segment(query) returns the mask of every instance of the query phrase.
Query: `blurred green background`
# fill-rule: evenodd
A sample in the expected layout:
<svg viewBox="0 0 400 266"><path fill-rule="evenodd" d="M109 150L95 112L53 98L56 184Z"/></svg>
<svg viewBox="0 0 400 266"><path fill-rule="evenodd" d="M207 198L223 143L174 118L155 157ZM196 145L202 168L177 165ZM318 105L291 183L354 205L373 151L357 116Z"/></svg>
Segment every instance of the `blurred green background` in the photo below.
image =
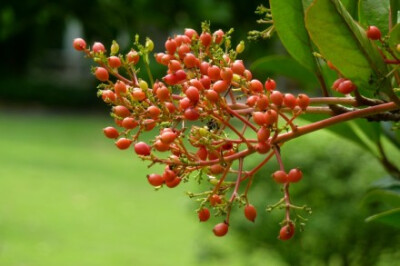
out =
<svg viewBox="0 0 400 266"><path fill-rule="evenodd" d="M314 211L303 233L296 233L295 238L287 243L276 239L282 214L279 210L270 214L264 211L266 205L275 203L281 196L279 187L270 180L269 175L277 167L274 161L261 171L256 178L250 198L259 211L255 225L245 220L241 209L234 211L229 234L223 238L215 238L211 232L213 225L222 219L214 218L206 224L200 224L195 213L196 204L184 195L185 191L201 191L197 184L186 183L173 190L166 188L156 192L146 181L145 175L161 168L147 169L147 165L136 158L132 151L118 151L112 142L105 139L101 129L112 123L108 109L96 96L96 82L89 72L91 62L72 49L72 39L81 36L90 44L100 40L108 47L113 39L118 40L122 49L127 51L135 33L151 37L160 52L167 36L182 31L186 26L199 30L201 21L210 20L214 29L235 27L234 41L245 39L248 30L261 29L256 23L255 9L262 1L219 1L215 0L191 1L116 0L78 1L1 1L0 6L0 49L1 53L0 90L0 265L50 266L55 265L288 265L395 265L400 259L400 237L398 228L377 222L366 223L364 218L383 207L372 197L378 197L370 186L387 174L378 161L360 147L327 131L314 133L288 143L282 151L287 167L301 167L305 175L304 181L292 188L293 198L297 203L310 205ZM260 57L273 53L285 58L286 63L278 66L273 60L266 62L279 68L275 73L267 66L265 71L254 72L260 79L272 74L286 90L305 89L317 95L315 79L288 59L276 36L272 40L247 43L244 55L248 67ZM256 156L245 162L249 169L260 159ZM390 150L391 158L400 158L397 150ZM292 73L289 79L284 79L277 74ZM161 75L162 68L154 68L157 77Z"/></svg>

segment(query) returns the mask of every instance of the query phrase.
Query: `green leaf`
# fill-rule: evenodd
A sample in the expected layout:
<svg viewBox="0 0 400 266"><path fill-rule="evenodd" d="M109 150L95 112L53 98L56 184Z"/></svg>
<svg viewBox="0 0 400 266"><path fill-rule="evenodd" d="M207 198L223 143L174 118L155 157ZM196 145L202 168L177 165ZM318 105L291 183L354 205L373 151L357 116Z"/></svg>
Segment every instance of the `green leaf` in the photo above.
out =
<svg viewBox="0 0 400 266"><path fill-rule="evenodd" d="M312 45L304 24L304 10L303 1L295 0L270 0L270 5L273 19L276 30L282 43L292 57L313 72L317 72L317 67L315 59L313 55ZM304 1L304 4L308 5L309 1Z"/></svg>
<svg viewBox="0 0 400 266"><path fill-rule="evenodd" d="M400 22L400 1L396 0L390 0L390 6L391 14L392 24L393 26Z"/></svg>
<svg viewBox="0 0 400 266"><path fill-rule="evenodd" d="M252 71L254 75L260 77L261 79L265 79L269 77L280 75L291 78L299 82L303 87L314 88L318 87L318 82L315 76L312 72L296 61L292 58L287 56L274 55L270 56L263 57L257 60L250 66L250 70Z"/></svg>
<svg viewBox="0 0 400 266"><path fill-rule="evenodd" d="M373 25L378 27L383 35L388 34L389 28L389 18L390 4L390 0L360 0L358 9L359 11L359 20L365 29L369 26Z"/></svg>
<svg viewBox="0 0 400 266"><path fill-rule="evenodd" d="M365 219L366 222L370 222L375 221L381 222L394 227L400 228L400 208L394 208L396 209L391 209L368 217L368 218Z"/></svg>
<svg viewBox="0 0 400 266"><path fill-rule="evenodd" d="M346 9L352 16L355 20L357 18L358 12L357 13L358 0L341 0L341 1L343 5Z"/></svg>
<svg viewBox="0 0 400 266"><path fill-rule="evenodd" d="M376 46L366 37L365 31L356 23L338 0L316 0L307 10L305 23L311 38L317 46L324 57L332 62L341 73L347 78L351 79L358 87L362 93L371 96L378 89L385 94L393 98L393 92L388 81L384 76L389 72L379 53Z"/></svg>
<svg viewBox="0 0 400 266"><path fill-rule="evenodd" d="M400 52L398 51L397 51L396 47L399 43L400 45L400 24L398 24L394 27L393 27L389 34L391 34L388 36L390 36L388 41L390 49L391 47L392 51L394 51L396 55L400 56Z"/></svg>

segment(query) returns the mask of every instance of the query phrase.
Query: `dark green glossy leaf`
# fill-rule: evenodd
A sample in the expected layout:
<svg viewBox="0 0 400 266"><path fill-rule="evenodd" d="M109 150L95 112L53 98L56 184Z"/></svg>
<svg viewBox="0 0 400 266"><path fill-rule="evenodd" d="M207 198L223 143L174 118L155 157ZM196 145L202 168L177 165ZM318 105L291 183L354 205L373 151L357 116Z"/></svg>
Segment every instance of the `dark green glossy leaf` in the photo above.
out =
<svg viewBox="0 0 400 266"><path fill-rule="evenodd" d="M394 27L393 27L391 31L390 30L389 45L393 52L394 51L396 55L400 56L400 52L398 51L397 51L396 47L399 43L400 45L400 24L398 24Z"/></svg>
<svg viewBox="0 0 400 266"><path fill-rule="evenodd" d="M306 27L310 33L310 37L317 46L324 57L331 61L342 74L353 81L358 87L361 92L368 95L373 95L378 89L393 98L393 94L388 80L384 78L388 71L387 67L384 63L376 47L366 36L365 31L356 23L338 0L316 0L308 9L306 13Z"/></svg>
<svg viewBox="0 0 400 266"><path fill-rule="evenodd" d="M270 4L275 27L280 39L287 50L292 57L313 72L317 72L317 67L315 59L313 55L312 45L304 24L304 10L303 1L295 0L270 0ZM305 4L308 4L308 1L304 1Z"/></svg>
<svg viewBox="0 0 400 266"><path fill-rule="evenodd" d="M365 219L367 220L364 221L369 222L376 221L381 222L394 227L399 228L400 228L400 208L394 208L396 209L392 209L379 213L375 214Z"/></svg>
<svg viewBox="0 0 400 266"><path fill-rule="evenodd" d="M358 0L341 0L342 3L346 9L352 16L355 19L357 19L358 15Z"/></svg>
<svg viewBox="0 0 400 266"><path fill-rule="evenodd" d="M400 9L400 1L396 0L390 0L390 4L391 16L392 24L393 26L400 22L400 13L399 15Z"/></svg>
<svg viewBox="0 0 400 266"><path fill-rule="evenodd" d="M390 0L359 0L359 20L363 27L366 28L369 26L373 25L378 27L383 35L387 34L389 30L389 18Z"/></svg>

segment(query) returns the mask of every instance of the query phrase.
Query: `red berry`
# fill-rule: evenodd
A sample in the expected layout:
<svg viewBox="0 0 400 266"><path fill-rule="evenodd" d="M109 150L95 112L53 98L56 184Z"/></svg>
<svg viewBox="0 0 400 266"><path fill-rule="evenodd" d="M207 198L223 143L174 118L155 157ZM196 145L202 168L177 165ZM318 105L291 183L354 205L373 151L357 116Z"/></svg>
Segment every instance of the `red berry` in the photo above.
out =
<svg viewBox="0 0 400 266"><path fill-rule="evenodd" d="M183 45L179 46L177 50L178 50L178 54L180 59L182 59L186 56L185 55L191 51L190 47L186 44L181 44Z"/></svg>
<svg viewBox="0 0 400 266"><path fill-rule="evenodd" d="M185 93L186 95L194 104L198 102L200 97L200 96L199 92L197 88L193 86L190 86L186 91Z"/></svg>
<svg viewBox="0 0 400 266"><path fill-rule="evenodd" d="M284 226L280 229L279 238L279 239L283 240L287 240L291 238L294 234L295 230L294 225L292 223L288 223L290 224Z"/></svg>
<svg viewBox="0 0 400 266"><path fill-rule="evenodd" d="M220 28L219 30L218 30L213 33L214 39L216 44L220 44L221 43L223 39L224 33Z"/></svg>
<svg viewBox="0 0 400 266"><path fill-rule="evenodd" d="M220 73L220 77L227 82L230 83L233 77L233 72L231 68L230 68L225 67L221 69Z"/></svg>
<svg viewBox="0 0 400 266"><path fill-rule="evenodd" d="M194 86L195 87L200 91L204 90L204 88L201 82L199 81L201 80L195 79L191 79L190 81L190 85Z"/></svg>
<svg viewBox="0 0 400 266"><path fill-rule="evenodd" d="M176 74L176 78L178 82L185 80L187 76L186 72L183 70L178 70L177 72L176 70L175 76Z"/></svg>
<svg viewBox="0 0 400 266"><path fill-rule="evenodd" d="M278 115L276 111L274 110L269 110L265 113L266 125L271 125L278 121Z"/></svg>
<svg viewBox="0 0 400 266"><path fill-rule="evenodd" d="M176 177L171 181L165 182L166 186L170 188L173 188L179 185L182 179L180 177Z"/></svg>
<svg viewBox="0 0 400 266"><path fill-rule="evenodd" d="M254 222L257 215L257 214L256 210L254 206L250 204L249 204L245 206L244 213L246 218L250 221Z"/></svg>
<svg viewBox="0 0 400 266"><path fill-rule="evenodd" d="M157 98L161 101L165 101L169 99L170 97L170 93L167 87L163 86L159 88L158 88L156 92L156 94Z"/></svg>
<svg viewBox="0 0 400 266"><path fill-rule="evenodd" d="M261 92L263 91L263 87L262 83L258 80L256 79L254 79L250 81L249 85L249 89L254 92Z"/></svg>
<svg viewBox="0 0 400 266"><path fill-rule="evenodd" d="M247 79L245 80L250 81L252 78L252 73L247 69L245 69L243 73L243 76Z"/></svg>
<svg viewBox="0 0 400 266"><path fill-rule="evenodd" d="M86 41L81 38L75 38L73 42L73 46L75 50L80 51L81 51L85 50L86 46Z"/></svg>
<svg viewBox="0 0 400 266"><path fill-rule="evenodd" d="M306 110L309 105L310 101L309 97L305 94L299 94L296 101L297 101L297 105L303 110Z"/></svg>
<svg viewBox="0 0 400 266"><path fill-rule="evenodd" d="M239 75L243 75L244 71L245 71L245 67L242 60L235 60L232 65L231 68L234 73Z"/></svg>
<svg viewBox="0 0 400 266"><path fill-rule="evenodd" d="M207 208L203 208L198 211L198 217L200 221L200 222L204 222L208 220L210 217L210 212Z"/></svg>
<svg viewBox="0 0 400 266"><path fill-rule="evenodd" d="M295 183L301 180L303 175L301 170L297 168L293 168L295 169L291 169L288 174L287 178L288 182Z"/></svg>
<svg viewBox="0 0 400 266"><path fill-rule="evenodd" d="M119 68L121 65L121 61L119 57L115 56L110 56L108 59L108 63L110 67L115 68Z"/></svg>
<svg viewBox="0 0 400 266"><path fill-rule="evenodd" d="M194 29L186 28L184 32L184 34L192 40L192 39L196 39L198 38L198 34Z"/></svg>
<svg viewBox="0 0 400 266"><path fill-rule="evenodd" d="M276 86L276 82L272 79L270 79L268 78L265 83L264 85L266 90L268 91L272 91L275 90Z"/></svg>
<svg viewBox="0 0 400 266"><path fill-rule="evenodd" d="M227 234L228 230L228 225L225 223L220 223L214 226L216 227L213 228L213 232L215 236L221 237Z"/></svg>
<svg viewBox="0 0 400 266"><path fill-rule="evenodd" d="M278 183L286 183L288 182L288 178L286 173L284 171L280 170L277 171L272 174L273 179Z"/></svg>
<svg viewBox="0 0 400 266"><path fill-rule="evenodd" d="M262 112L253 112L253 114L252 114L254 122L259 125L263 125L267 122L265 114Z"/></svg>
<svg viewBox="0 0 400 266"><path fill-rule="evenodd" d="M174 132L163 132L161 135L160 139L163 143L168 144L172 143L176 138L177 136L178 135Z"/></svg>
<svg viewBox="0 0 400 266"><path fill-rule="evenodd" d="M131 114L128 108L124 106L120 105L113 107L113 112L119 117L125 118L126 117L130 116Z"/></svg>
<svg viewBox="0 0 400 266"><path fill-rule="evenodd" d="M246 104L251 107L254 107L259 98L258 96L254 95L250 96L246 101Z"/></svg>
<svg viewBox="0 0 400 266"><path fill-rule="evenodd" d="M166 84L171 85L175 85L178 83L178 79L176 75L177 74L167 74L167 75L163 77L163 81L164 80Z"/></svg>
<svg viewBox="0 0 400 266"><path fill-rule="evenodd" d="M125 94L127 92L127 88L126 84L122 81L117 81L114 86L114 90L117 95L120 96L122 95L120 94Z"/></svg>
<svg viewBox="0 0 400 266"><path fill-rule="evenodd" d="M129 148L130 144L131 146L132 141L129 139L125 138L121 138L119 139L118 139L115 143L118 148L122 150Z"/></svg>
<svg viewBox="0 0 400 266"><path fill-rule="evenodd" d="M196 66L197 66L198 60L195 55L191 53L187 53L184 58L183 61L186 67L188 68L192 68Z"/></svg>
<svg viewBox="0 0 400 266"><path fill-rule="evenodd" d="M179 107L181 110L185 110L191 106L192 104L189 98L185 97L179 101Z"/></svg>
<svg viewBox="0 0 400 266"><path fill-rule="evenodd" d="M161 110L157 107L153 105L151 107L150 105L147 109L147 111L151 118L156 119L157 119L161 112Z"/></svg>
<svg viewBox="0 0 400 266"><path fill-rule="evenodd" d="M164 182L164 180L161 175L157 174L151 174L147 176L148 180L148 181L151 185L156 187L161 186Z"/></svg>
<svg viewBox="0 0 400 266"><path fill-rule="evenodd" d="M381 37L381 33L378 27L374 26L369 26L366 32L368 38L372 40L379 40Z"/></svg>
<svg viewBox="0 0 400 266"><path fill-rule="evenodd" d="M170 69L172 72L176 72L178 70L182 69L181 63L179 61L175 60L170 60L168 64L169 71Z"/></svg>
<svg viewBox="0 0 400 266"><path fill-rule="evenodd" d="M141 88L134 88L132 94L132 96L135 100L142 101L145 99L146 99L146 95Z"/></svg>
<svg viewBox="0 0 400 266"><path fill-rule="evenodd" d="M133 50L131 50L126 56L126 61L127 59L128 63L137 64L139 61L140 57L137 51Z"/></svg>
<svg viewBox="0 0 400 266"><path fill-rule="evenodd" d="M268 106L268 97L265 95L261 95L257 100L256 105L259 110L266 110Z"/></svg>
<svg viewBox="0 0 400 266"><path fill-rule="evenodd" d="M289 93L288 93L284 95L283 102L285 106L291 109L295 109L294 108L296 105L296 99L294 95Z"/></svg>
<svg viewBox="0 0 400 266"><path fill-rule="evenodd" d="M267 153L271 148L270 144L266 142L258 142L255 148L258 153L263 154Z"/></svg>
<svg viewBox="0 0 400 266"><path fill-rule="evenodd" d="M206 47L207 47L211 44L212 38L211 34L207 32L203 32L200 36L200 40L202 44Z"/></svg>
<svg viewBox="0 0 400 266"><path fill-rule="evenodd" d="M218 93L221 93L226 91L229 87L229 83L224 80L219 80L217 81L213 84L212 89Z"/></svg>
<svg viewBox="0 0 400 266"><path fill-rule="evenodd" d="M107 103L114 102L116 100L116 96L114 92L110 90L103 90L101 94L103 101Z"/></svg>
<svg viewBox="0 0 400 266"><path fill-rule="evenodd" d="M346 80L342 82L338 85L337 91L343 94L348 94L355 90L356 88L356 87L350 80Z"/></svg>
<svg viewBox="0 0 400 266"><path fill-rule="evenodd" d="M146 156L150 155L151 151L151 147L144 142L139 142L134 145L135 152L139 155Z"/></svg>
<svg viewBox="0 0 400 266"><path fill-rule="evenodd" d="M338 78L340 79L335 80L332 86L332 90L333 89L337 91L338 88L341 83L347 79L342 78Z"/></svg>
<svg viewBox="0 0 400 266"><path fill-rule="evenodd" d="M211 80L207 75L203 75L203 76L200 80L201 84L203 85L204 89L209 89L211 85Z"/></svg>
<svg viewBox="0 0 400 266"><path fill-rule="evenodd" d="M107 81L109 78L109 74L107 70L105 68L101 67L97 67L95 71L95 75L98 80L103 81Z"/></svg>
<svg viewBox="0 0 400 266"><path fill-rule="evenodd" d="M144 129L145 131L149 131L153 129L156 125L156 121L152 119L146 119L144 120L143 121Z"/></svg>
<svg viewBox="0 0 400 266"><path fill-rule="evenodd" d="M176 110L176 108L174 104L170 102L165 102L165 105L168 110L169 113L174 113Z"/></svg>
<svg viewBox="0 0 400 266"><path fill-rule="evenodd" d="M165 43L165 48L168 53L172 55L173 54L174 54L177 48L177 44L175 40L173 39L168 39Z"/></svg>
<svg viewBox="0 0 400 266"><path fill-rule="evenodd" d="M210 168L210 172L215 175L222 174L220 173L224 172L225 168L219 164L213 164L215 165L211 165Z"/></svg>
<svg viewBox="0 0 400 266"><path fill-rule="evenodd" d="M170 167L168 165L163 174L163 177L166 182L170 182L174 180L176 177L176 173L168 168Z"/></svg>
<svg viewBox="0 0 400 266"><path fill-rule="evenodd" d="M284 97L281 92L277 91L273 91L270 95L270 99L272 103L279 107L280 106L282 105Z"/></svg>
<svg viewBox="0 0 400 266"><path fill-rule="evenodd" d="M169 150L170 148L169 144L164 143L160 140L157 140L154 144L154 148L158 151L163 152Z"/></svg>
<svg viewBox="0 0 400 266"><path fill-rule="evenodd" d="M221 197L219 195L215 194L213 194L210 198L209 200L211 205L212 206L216 206L217 204L221 204L222 202Z"/></svg>
<svg viewBox="0 0 400 266"><path fill-rule="evenodd" d="M107 127L103 129L103 131L106 137L109 138L114 139L118 137L119 135L118 130L113 127Z"/></svg>
<svg viewBox="0 0 400 266"><path fill-rule="evenodd" d="M103 44L99 42L95 42L92 47L92 49L94 53L105 52L105 48Z"/></svg>
<svg viewBox="0 0 400 266"><path fill-rule="evenodd" d="M257 132L257 138L259 142L265 142L269 139L270 135L270 130L267 128L263 126L264 127L260 127L260 128Z"/></svg>
<svg viewBox="0 0 400 266"><path fill-rule="evenodd" d="M138 124L138 123L134 118L130 117L125 117L122 121L122 126L126 129L131 129L135 128Z"/></svg>
<svg viewBox="0 0 400 266"><path fill-rule="evenodd" d="M197 109L193 108L188 108L184 111L184 115L185 119L187 119L193 121L197 120L200 116L200 115Z"/></svg>
<svg viewBox="0 0 400 266"><path fill-rule="evenodd" d="M220 72L221 71L219 67L215 65L211 66L210 66L207 71L207 74L212 81L215 81L221 79Z"/></svg>
<svg viewBox="0 0 400 266"><path fill-rule="evenodd" d="M201 146L197 152L196 153L196 154L199 158L200 160L204 160L203 161L207 159L208 154L207 149L203 146Z"/></svg>

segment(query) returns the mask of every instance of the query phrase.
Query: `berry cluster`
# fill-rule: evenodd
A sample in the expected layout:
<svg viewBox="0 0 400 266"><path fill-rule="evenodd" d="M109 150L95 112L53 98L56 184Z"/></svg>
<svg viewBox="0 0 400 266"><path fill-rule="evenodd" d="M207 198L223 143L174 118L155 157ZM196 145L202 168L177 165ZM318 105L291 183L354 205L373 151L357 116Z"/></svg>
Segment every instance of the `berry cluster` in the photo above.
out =
<svg viewBox="0 0 400 266"><path fill-rule="evenodd" d="M215 214L225 216L224 221L216 225L213 230L215 236L223 236L228 232L230 212L234 204L244 207L244 215L250 221L254 222L257 215L255 207L249 203L248 194L255 173L274 156L278 159L281 169L272 175L274 181L284 185L284 198L272 207L279 207L286 210L286 216L283 222L279 239L286 240L293 236L296 221L290 218L290 212L294 209L301 209L290 202L288 184L298 182L302 177L302 172L295 168L286 173L280 158L280 133L298 130L293 121L309 107L310 99L306 94L295 95L278 91L274 79L268 79L264 82L253 78L251 73L237 57L245 48L243 41L232 50L230 37L231 31L225 33L221 29L211 33L208 24L204 23L201 34L192 29L186 29L184 34L169 38L165 43L165 52L156 54L155 58L158 63L167 67L167 73L162 79L154 81L149 68L149 54L155 46L149 38L143 46L136 37L135 48L124 55L119 53L118 44L114 41L108 54L103 44L97 42L89 49L83 39L78 38L74 40L73 45L76 50L84 52L99 65L92 70L98 80L102 82L99 86L99 95L112 109L111 115L119 128L112 126L104 128L105 137L116 140L115 145L123 151L133 145L135 153L144 160L165 165L164 173L154 173L147 176L148 182L158 189L165 185L170 188L178 186L182 181L187 182L191 176L199 181L207 179L211 186L210 190L198 193L187 193L191 197L196 197L200 205L197 211L199 220L205 223L210 217L210 209L214 210ZM253 169L246 171L243 166L245 158L252 153L263 154L263 160ZM150 84L137 76L139 69L137 65L141 59L149 75ZM156 137L150 142L143 141L142 133L154 130L158 132ZM252 132L257 136L254 140L247 136ZM241 129L236 128L238 123L242 125Z"/></svg>

